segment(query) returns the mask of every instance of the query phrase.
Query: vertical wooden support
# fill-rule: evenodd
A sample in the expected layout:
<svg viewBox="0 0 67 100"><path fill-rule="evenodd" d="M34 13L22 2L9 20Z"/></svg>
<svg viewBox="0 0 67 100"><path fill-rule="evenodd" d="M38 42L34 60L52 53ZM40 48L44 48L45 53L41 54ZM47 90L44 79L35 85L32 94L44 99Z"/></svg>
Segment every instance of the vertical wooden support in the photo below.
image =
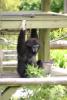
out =
<svg viewBox="0 0 67 100"><path fill-rule="evenodd" d="M48 61L49 59L50 48L49 43L49 29L41 29L40 32L39 36L40 38L41 47L39 53L39 59L41 59L45 61ZM41 10L46 12L49 11L50 7L50 0L41 0Z"/></svg>
<svg viewBox="0 0 67 100"><path fill-rule="evenodd" d="M1 29L1 20L0 22L0 31Z"/></svg>
<svg viewBox="0 0 67 100"><path fill-rule="evenodd" d="M48 61L49 59L50 48L49 43L49 37L48 39L49 35L49 30L47 29L42 29L44 30L40 30L40 34L39 35L40 39L40 43L41 47L40 45L39 55L39 59L41 59L45 61Z"/></svg>
<svg viewBox="0 0 67 100"><path fill-rule="evenodd" d="M3 57L3 53L0 49L0 76L3 70L2 65Z"/></svg>
<svg viewBox="0 0 67 100"><path fill-rule="evenodd" d="M67 0L64 0L64 13L67 13Z"/></svg>

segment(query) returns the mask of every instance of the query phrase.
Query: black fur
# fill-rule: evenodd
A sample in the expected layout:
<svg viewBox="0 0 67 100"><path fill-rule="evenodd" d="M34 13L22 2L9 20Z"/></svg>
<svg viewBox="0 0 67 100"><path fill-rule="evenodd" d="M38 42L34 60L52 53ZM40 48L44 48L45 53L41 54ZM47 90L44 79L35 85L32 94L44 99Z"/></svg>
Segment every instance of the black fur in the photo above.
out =
<svg viewBox="0 0 67 100"><path fill-rule="evenodd" d="M21 30L18 38L17 51L17 56L18 54L17 58L18 60L17 70L21 78L22 77L27 77L26 71L27 67L27 64L32 64L33 62L34 65L38 64L40 68L41 62L41 61L36 62L36 61L33 60L33 57L37 54L38 50L34 52L33 53L32 48L34 45L38 45L38 48L36 49L39 49L39 45L40 46L37 34L37 30L36 29L32 29L31 31L31 35L29 40L25 41L25 30Z"/></svg>

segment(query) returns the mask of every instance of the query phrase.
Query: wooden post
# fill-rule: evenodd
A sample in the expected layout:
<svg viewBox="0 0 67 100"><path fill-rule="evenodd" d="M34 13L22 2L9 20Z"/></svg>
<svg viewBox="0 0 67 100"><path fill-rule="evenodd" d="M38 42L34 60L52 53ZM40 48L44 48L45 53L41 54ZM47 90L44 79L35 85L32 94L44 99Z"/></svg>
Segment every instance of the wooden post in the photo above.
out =
<svg viewBox="0 0 67 100"><path fill-rule="evenodd" d="M39 59L41 59L45 61L48 61L49 59L50 48L49 45L49 29L42 29L41 31L40 29L40 34L39 34L41 46L39 53ZM41 10L46 12L49 11L50 7L50 0L41 0Z"/></svg>
<svg viewBox="0 0 67 100"><path fill-rule="evenodd" d="M0 76L3 70L2 64L3 58L3 53L0 49Z"/></svg>
<svg viewBox="0 0 67 100"><path fill-rule="evenodd" d="M67 0L64 0L64 13L67 13Z"/></svg>

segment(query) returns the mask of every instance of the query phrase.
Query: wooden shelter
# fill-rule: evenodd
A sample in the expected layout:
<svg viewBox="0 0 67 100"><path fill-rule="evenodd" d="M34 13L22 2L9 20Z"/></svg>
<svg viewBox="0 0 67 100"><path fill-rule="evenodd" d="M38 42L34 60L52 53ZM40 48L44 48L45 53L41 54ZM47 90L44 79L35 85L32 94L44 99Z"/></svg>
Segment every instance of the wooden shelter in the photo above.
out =
<svg viewBox="0 0 67 100"><path fill-rule="evenodd" d="M49 30L50 28L54 28L67 27L67 15L65 14L50 13L46 12L49 11L50 1L51 0L47 0L47 3L46 0L41 0L42 8L40 12L31 12L33 11L29 12L1 12L0 15L0 31L4 31L5 29L5 31L12 30L10 31L18 30L22 29L20 28L22 23L22 20L25 19L26 21L26 27L31 29L32 28L36 28L40 29L40 39L42 43L42 48L41 48L39 57L46 61L50 60L49 59L49 52L50 48L49 43ZM9 98L14 91L15 91L17 87L15 86L21 86L21 85L26 83L29 84L39 84L37 83L42 84L42 83L45 84L59 84L61 83L66 85L67 83L67 77L49 77L45 78L38 78L28 79L12 78L0 78L0 90L4 91L3 90L8 86L12 86L11 85L15 87L10 88L5 94L0 96L0 100L9 100ZM2 75L1 73L0 75ZM9 73L8 74L9 76Z"/></svg>

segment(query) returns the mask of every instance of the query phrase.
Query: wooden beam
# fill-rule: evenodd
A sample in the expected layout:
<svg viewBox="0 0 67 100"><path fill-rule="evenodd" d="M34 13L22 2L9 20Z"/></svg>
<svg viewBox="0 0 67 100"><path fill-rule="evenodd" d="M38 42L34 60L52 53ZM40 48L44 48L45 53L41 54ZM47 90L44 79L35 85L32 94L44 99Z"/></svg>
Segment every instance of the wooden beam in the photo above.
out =
<svg viewBox="0 0 67 100"><path fill-rule="evenodd" d="M67 41L65 40L56 40L58 41L50 42L50 49L67 49Z"/></svg>
<svg viewBox="0 0 67 100"><path fill-rule="evenodd" d="M0 15L0 30L15 30L20 29L22 22L22 20L25 20L23 19L27 20L26 25L27 28L41 28L39 29L48 28L56 28L63 27L67 27L67 15L61 14L52 13L38 12L17 12L13 13L12 11L12 13L10 12L6 13L8 12L1 12Z"/></svg>
<svg viewBox="0 0 67 100"><path fill-rule="evenodd" d="M45 61L49 61L49 53L50 55L49 51L50 53L49 42L49 29L41 29L40 31L39 38L40 36L40 41L42 45L41 49L40 47L39 59L41 59ZM50 9L50 1L52 0L41 0L41 10L45 12L49 11ZM47 23L44 24L47 26ZM50 28L49 26L48 28ZM49 21L49 23L50 23L50 22ZM49 24L48 23L48 25L49 25ZM56 25L56 24L55 23L55 25ZM46 28L46 27L45 26L45 28Z"/></svg>
<svg viewBox="0 0 67 100"><path fill-rule="evenodd" d="M58 84L62 84L60 85L64 84L62 85L67 85L67 77L65 76L61 77L51 77L37 78L0 78L0 85L15 85L15 86L17 85L21 85L26 84L24 85L32 84L30 85L37 84L52 84L50 85L55 84L53 85Z"/></svg>

